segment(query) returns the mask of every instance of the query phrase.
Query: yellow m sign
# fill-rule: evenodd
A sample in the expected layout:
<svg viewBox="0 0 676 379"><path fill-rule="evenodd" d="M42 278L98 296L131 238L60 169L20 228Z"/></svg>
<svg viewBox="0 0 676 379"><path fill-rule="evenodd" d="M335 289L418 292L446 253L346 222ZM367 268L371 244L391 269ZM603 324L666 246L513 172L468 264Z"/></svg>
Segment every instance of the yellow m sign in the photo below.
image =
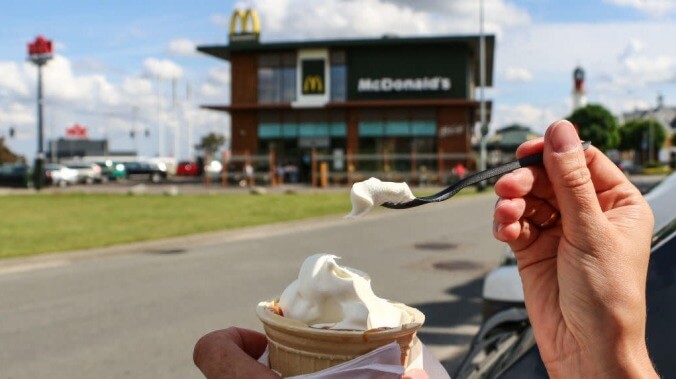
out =
<svg viewBox="0 0 676 379"><path fill-rule="evenodd" d="M323 81L320 75L309 75L305 77L303 84L303 93L324 93L323 85Z"/></svg>
<svg viewBox="0 0 676 379"><path fill-rule="evenodd" d="M255 10L248 9L246 10L235 10L232 15L230 23L230 34L260 34L260 24L258 16ZM241 31L237 32L237 26L238 22L240 25L240 30ZM251 24L251 29L249 29L249 20Z"/></svg>

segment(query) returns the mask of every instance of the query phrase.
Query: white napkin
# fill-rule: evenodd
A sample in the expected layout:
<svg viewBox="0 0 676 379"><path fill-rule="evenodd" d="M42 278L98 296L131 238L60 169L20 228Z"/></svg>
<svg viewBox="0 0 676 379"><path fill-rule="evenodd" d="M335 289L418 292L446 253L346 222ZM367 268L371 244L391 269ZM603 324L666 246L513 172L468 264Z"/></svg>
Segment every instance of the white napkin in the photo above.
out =
<svg viewBox="0 0 676 379"><path fill-rule="evenodd" d="M400 379L404 373L404 369L400 363L401 352L399 346L395 341L366 354L344 363L313 373L291 377L287 379ZM426 371L430 379L450 379L442 365L420 341L416 339L411 349L410 361L405 370L422 369ZM269 367L267 348L258 361Z"/></svg>

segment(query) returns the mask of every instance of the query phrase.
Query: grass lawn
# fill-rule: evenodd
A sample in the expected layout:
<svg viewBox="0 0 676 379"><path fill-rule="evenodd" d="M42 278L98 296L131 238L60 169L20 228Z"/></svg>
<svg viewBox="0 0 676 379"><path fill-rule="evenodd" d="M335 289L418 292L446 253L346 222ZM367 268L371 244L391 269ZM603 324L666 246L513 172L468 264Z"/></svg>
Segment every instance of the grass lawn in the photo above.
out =
<svg viewBox="0 0 676 379"><path fill-rule="evenodd" d="M0 258L104 246L248 226L266 224L333 214L347 214L350 209L349 194L325 194L277 195L256 196L245 194L209 195L183 195L172 197L157 195L134 196L120 195L94 195L76 194L13 196L0 196Z"/></svg>
<svg viewBox="0 0 676 379"><path fill-rule="evenodd" d="M339 215L349 213L351 207L348 193L326 193L322 194L300 194L255 196L246 194L202 195L181 195L174 197L158 195L131 196L125 195L51 194L0 196L0 258L24 256L49 252L108 246L118 244L280 222L334 214Z"/></svg>

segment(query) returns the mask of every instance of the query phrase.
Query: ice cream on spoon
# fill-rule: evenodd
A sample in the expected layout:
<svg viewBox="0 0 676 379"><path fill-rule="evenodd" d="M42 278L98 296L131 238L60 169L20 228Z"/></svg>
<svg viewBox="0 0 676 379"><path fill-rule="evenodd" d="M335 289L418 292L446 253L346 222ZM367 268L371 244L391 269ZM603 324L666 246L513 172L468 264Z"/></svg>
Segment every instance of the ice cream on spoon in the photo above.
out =
<svg viewBox="0 0 676 379"><path fill-rule="evenodd" d="M352 187L350 195L352 206L352 212L346 216L350 218L362 216L371 211L374 207L387 203L392 203L394 204L411 201L415 198L407 183L384 182L376 178L370 178L368 180L356 183Z"/></svg>

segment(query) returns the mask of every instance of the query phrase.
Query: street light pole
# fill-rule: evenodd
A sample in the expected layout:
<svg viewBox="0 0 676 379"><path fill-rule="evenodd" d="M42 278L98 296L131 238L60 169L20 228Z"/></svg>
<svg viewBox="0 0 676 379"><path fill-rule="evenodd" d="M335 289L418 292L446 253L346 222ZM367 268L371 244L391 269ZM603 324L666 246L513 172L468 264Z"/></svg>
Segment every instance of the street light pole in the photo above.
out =
<svg viewBox="0 0 676 379"><path fill-rule="evenodd" d="M42 172L45 158L44 154L43 131L43 81L42 68L52 57L52 42L39 35L34 42L28 44L28 48L29 60L37 66L38 70L37 105L37 119L38 123L37 127L38 131L37 155L35 159L34 168L34 187L38 190L42 188L43 184L43 176Z"/></svg>
<svg viewBox="0 0 676 379"><path fill-rule="evenodd" d="M487 141L488 127L486 117L486 111L484 94L485 84L485 71L486 67L484 24L484 1L480 0L480 44L479 48L480 62L480 74L479 72L480 80L480 130L481 134L480 143L480 171L486 170L487 166ZM482 181L479 186L480 191L484 189L486 185L486 181Z"/></svg>

